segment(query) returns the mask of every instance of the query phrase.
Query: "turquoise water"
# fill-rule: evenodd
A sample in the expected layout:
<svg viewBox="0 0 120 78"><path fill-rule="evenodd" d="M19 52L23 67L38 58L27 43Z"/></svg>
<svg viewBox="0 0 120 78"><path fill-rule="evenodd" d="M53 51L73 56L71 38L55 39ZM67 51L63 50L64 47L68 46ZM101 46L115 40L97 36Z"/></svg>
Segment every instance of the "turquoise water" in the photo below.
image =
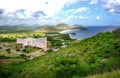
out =
<svg viewBox="0 0 120 78"><path fill-rule="evenodd" d="M120 28L120 26L90 26L85 28L88 28L85 30L76 30L75 32L75 30L68 35L73 39L76 39L81 40L86 38L91 37L101 32L105 32L114 30L115 29Z"/></svg>

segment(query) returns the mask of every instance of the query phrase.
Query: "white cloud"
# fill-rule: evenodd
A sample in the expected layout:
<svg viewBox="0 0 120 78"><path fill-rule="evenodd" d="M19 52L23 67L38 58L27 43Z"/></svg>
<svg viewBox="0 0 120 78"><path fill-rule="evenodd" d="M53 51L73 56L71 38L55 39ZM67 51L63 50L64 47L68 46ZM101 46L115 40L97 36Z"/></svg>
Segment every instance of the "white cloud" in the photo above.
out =
<svg viewBox="0 0 120 78"><path fill-rule="evenodd" d="M106 0L102 1L105 2L105 5L103 6L108 12L113 13L120 13L120 0Z"/></svg>
<svg viewBox="0 0 120 78"><path fill-rule="evenodd" d="M83 16L79 16L79 19L87 19L87 17Z"/></svg>
<svg viewBox="0 0 120 78"><path fill-rule="evenodd" d="M70 15L72 16L67 16L66 19L66 21L70 21L75 19L79 17L78 16Z"/></svg>
<svg viewBox="0 0 120 78"><path fill-rule="evenodd" d="M81 13L85 12L90 13L90 9L87 7L79 7L81 8L71 9L66 11L66 14L73 13L71 14Z"/></svg>
<svg viewBox="0 0 120 78"><path fill-rule="evenodd" d="M116 9L112 8L107 12L114 13L116 11L114 10Z"/></svg>
<svg viewBox="0 0 120 78"><path fill-rule="evenodd" d="M82 8L77 8L75 11L75 13L87 12L89 12L90 11L88 7L80 7Z"/></svg>
<svg viewBox="0 0 120 78"><path fill-rule="evenodd" d="M99 20L101 19L100 16L96 16L96 19Z"/></svg>
<svg viewBox="0 0 120 78"><path fill-rule="evenodd" d="M75 3L79 0L51 0L53 1L49 0L0 0L0 8L4 8L5 10L9 12L13 12L19 9L25 9L29 11L36 12L34 11L39 11L39 10L43 11L50 16L53 16L58 12L66 5L73 4L71 3ZM46 3L47 1L47 5Z"/></svg>
<svg viewBox="0 0 120 78"><path fill-rule="evenodd" d="M6 10L5 11L3 15L1 10L0 13L1 11L0 18L1 18L0 21L0 25L7 24L12 24L12 23L17 24L24 23L29 24L33 23L31 24L36 24L40 23L39 24L48 22L53 22L57 20L54 18L56 15L58 13L63 9L65 5L69 5L74 4L78 1L80 0L0 0L0 9ZM34 15L37 12L40 11L42 12L40 12L41 14L41 15ZM24 10L24 13L18 12L17 11L20 10ZM36 16L37 17L37 21L35 20L36 18L34 17L33 16L33 15ZM48 20L48 19L52 19L49 21ZM43 13L45 15L42 15ZM5 21L7 22L4 22Z"/></svg>
<svg viewBox="0 0 120 78"><path fill-rule="evenodd" d="M98 0L91 0L90 3L91 4L97 4L98 2Z"/></svg>
<svg viewBox="0 0 120 78"><path fill-rule="evenodd" d="M87 17L80 15L79 16L75 15L70 15L72 16L69 16L65 19L68 21L77 19L78 20L83 20L87 19Z"/></svg>

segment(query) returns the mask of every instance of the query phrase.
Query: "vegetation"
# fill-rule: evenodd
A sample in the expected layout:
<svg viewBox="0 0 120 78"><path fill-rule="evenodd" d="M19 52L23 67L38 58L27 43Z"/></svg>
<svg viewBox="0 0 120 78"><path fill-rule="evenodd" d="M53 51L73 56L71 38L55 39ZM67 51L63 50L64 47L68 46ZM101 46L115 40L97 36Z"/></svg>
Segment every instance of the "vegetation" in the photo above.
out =
<svg viewBox="0 0 120 78"><path fill-rule="evenodd" d="M21 59L25 60L23 59L30 59L31 57L34 58L39 56L41 55L37 53L42 52L44 53L43 49L37 47L27 46L23 47L22 44L16 44L16 42L1 42L0 45L1 49L0 50L0 59L3 60L19 59L21 60Z"/></svg>
<svg viewBox="0 0 120 78"><path fill-rule="evenodd" d="M12 42L16 41L16 38L22 38L31 37L36 38L45 36L47 35L41 32L32 32L30 33L16 33L4 34L0 34L0 42Z"/></svg>
<svg viewBox="0 0 120 78"><path fill-rule="evenodd" d="M117 71L108 72L104 72L104 74L98 74L93 76L87 77L85 78L119 78L120 76L120 70L115 70ZM76 78L80 78L78 77L73 77Z"/></svg>
<svg viewBox="0 0 120 78"><path fill-rule="evenodd" d="M7 50L6 48L6 52L10 53L11 51L9 47Z"/></svg>
<svg viewBox="0 0 120 78"><path fill-rule="evenodd" d="M49 43L48 47L51 48L58 48L62 46L63 45L68 45L73 41L75 40L73 39L72 39L68 36L70 35L65 35L59 34L55 36L47 36L47 41L48 39Z"/></svg>
<svg viewBox="0 0 120 78"><path fill-rule="evenodd" d="M17 63L13 63L6 66L4 66L2 65L0 69L0 78L76 78L87 77L89 78L89 76L97 74L101 74L105 72L111 72L114 70L119 70L120 68L120 38L116 35L119 35L119 33L115 33L119 31L119 29L112 32L100 33L90 38L80 41L75 41L72 43L66 48L60 50L56 52L51 52L46 54L46 55L30 60L23 62ZM119 78L119 74L117 75L115 75Z"/></svg>
<svg viewBox="0 0 120 78"><path fill-rule="evenodd" d="M0 34L11 33L25 33L29 32L34 31L35 27L32 27L28 26L30 27L22 26L0 26Z"/></svg>
<svg viewBox="0 0 120 78"><path fill-rule="evenodd" d="M19 54L15 52L16 48L16 43L12 42L7 43L9 42L0 42L0 48L1 46L0 53L0 59L7 58L19 58Z"/></svg>
<svg viewBox="0 0 120 78"><path fill-rule="evenodd" d="M24 47L26 48L22 49L24 53L28 53L33 52L40 50L40 48L30 46L26 46ZM42 49L41 48L41 50L42 50Z"/></svg>

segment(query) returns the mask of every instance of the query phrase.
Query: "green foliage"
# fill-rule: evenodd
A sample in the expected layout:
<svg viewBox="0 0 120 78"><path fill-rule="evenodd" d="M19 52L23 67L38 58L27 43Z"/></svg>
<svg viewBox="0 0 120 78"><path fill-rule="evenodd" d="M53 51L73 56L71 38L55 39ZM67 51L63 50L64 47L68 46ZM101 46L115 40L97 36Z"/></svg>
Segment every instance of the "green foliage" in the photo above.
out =
<svg viewBox="0 0 120 78"><path fill-rule="evenodd" d="M22 44L16 44L16 48L20 48L18 49L22 48Z"/></svg>
<svg viewBox="0 0 120 78"><path fill-rule="evenodd" d="M86 67L84 65L80 64L78 60L75 58L65 57L67 58L63 57L61 58L57 58L53 64L54 65L52 69L55 73L56 74L56 78L70 78L75 75L79 75L78 74L82 76L85 76L86 75L86 71L84 67Z"/></svg>
<svg viewBox="0 0 120 78"><path fill-rule="evenodd" d="M54 37L50 36L47 37L47 39L49 42L48 47L51 48L55 48L56 47L57 48L63 45L64 42L65 45L69 45L71 42L75 41L68 36L70 35L64 35L60 34L55 36Z"/></svg>
<svg viewBox="0 0 120 78"><path fill-rule="evenodd" d="M27 48L23 49L23 52L28 53L30 52L30 49L25 49Z"/></svg>
<svg viewBox="0 0 120 78"><path fill-rule="evenodd" d="M49 40L51 45L49 46L51 47L58 47L62 45L62 41L61 40L55 39L52 37L48 36L47 38L48 42Z"/></svg>
<svg viewBox="0 0 120 78"><path fill-rule="evenodd" d="M0 54L0 59L7 59L11 57L7 57L2 55L2 57Z"/></svg>
<svg viewBox="0 0 120 78"><path fill-rule="evenodd" d="M47 35L41 32L30 32L28 33L16 33L4 34L0 34L0 42L15 42L17 38L22 38L31 37L35 38L38 37L36 38L45 36Z"/></svg>
<svg viewBox="0 0 120 78"><path fill-rule="evenodd" d="M24 54L20 54L20 57L26 59L27 59L27 56Z"/></svg>
<svg viewBox="0 0 120 78"><path fill-rule="evenodd" d="M34 51L40 50L40 48L29 46L25 46L25 47L22 51L25 53L36 52Z"/></svg>
<svg viewBox="0 0 120 78"><path fill-rule="evenodd" d="M111 72L104 72L104 74L98 74L91 76L85 77L88 78L119 78L120 76L120 70L116 70L115 72L115 70ZM75 76L77 77L73 77L76 78L81 78L79 77Z"/></svg>
<svg viewBox="0 0 120 78"><path fill-rule="evenodd" d="M47 50L48 53L53 52L53 51L54 50L51 49Z"/></svg>
<svg viewBox="0 0 120 78"><path fill-rule="evenodd" d="M9 48L5 50L7 51L5 52L10 53L11 51L11 49Z"/></svg>
<svg viewBox="0 0 120 78"><path fill-rule="evenodd" d="M34 30L35 28L36 27L32 27L20 26L0 26L0 33L4 33L2 34L9 33L24 33L22 32L26 33L24 32L30 32Z"/></svg>
<svg viewBox="0 0 120 78"><path fill-rule="evenodd" d="M79 78L83 77L90 75L101 74L108 71L109 72L113 71L114 70L120 69L120 39L115 37L115 32L108 32L104 33L100 33L90 38L80 41L76 41L72 43L68 47L55 52L46 53L46 55L40 57L29 61L21 62L22 63L6 66L6 68L3 68L1 74L2 76L6 74L5 78L73 78L71 77L75 78L75 77Z"/></svg>
<svg viewBox="0 0 120 78"><path fill-rule="evenodd" d="M1 49L2 49L1 45L0 48Z"/></svg>
<svg viewBox="0 0 120 78"><path fill-rule="evenodd" d="M119 28L115 30L114 29L113 33L115 37L116 38L120 38L120 28Z"/></svg>
<svg viewBox="0 0 120 78"><path fill-rule="evenodd" d="M68 34L63 34L65 35L62 34L58 35L62 38L60 39L68 40L72 40Z"/></svg>

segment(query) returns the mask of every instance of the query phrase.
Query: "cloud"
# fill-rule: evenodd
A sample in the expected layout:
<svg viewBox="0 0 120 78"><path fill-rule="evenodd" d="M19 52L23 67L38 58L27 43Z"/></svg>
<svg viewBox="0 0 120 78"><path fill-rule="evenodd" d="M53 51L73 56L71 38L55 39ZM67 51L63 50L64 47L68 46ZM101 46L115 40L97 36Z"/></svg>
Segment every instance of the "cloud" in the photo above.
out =
<svg viewBox="0 0 120 78"><path fill-rule="evenodd" d="M107 12L112 13L120 13L120 0L104 0L106 1L102 1L106 4L103 6Z"/></svg>
<svg viewBox="0 0 120 78"><path fill-rule="evenodd" d="M3 14L4 13L4 9L0 9L0 14Z"/></svg>
<svg viewBox="0 0 120 78"><path fill-rule="evenodd" d="M99 20L101 19L100 16L96 16L96 19Z"/></svg>
<svg viewBox="0 0 120 78"><path fill-rule="evenodd" d="M26 24L40 24L44 22L44 23L49 22L49 23L52 22L53 24L53 21L56 21L56 18L53 18L65 7L63 6L70 5L75 4L75 3L79 1L80 0L2 0L0 3L0 8L3 8L1 9L0 10L0 14L3 14L1 15L0 16L0 25L10 24L14 23L15 24L25 23ZM4 11L4 15L3 13ZM49 20L51 21L48 21Z"/></svg>
<svg viewBox="0 0 120 78"><path fill-rule="evenodd" d="M89 4L97 4L98 2L98 0L91 0Z"/></svg>
<svg viewBox="0 0 120 78"><path fill-rule="evenodd" d="M87 17L80 15L76 16L78 15L73 15L69 16L65 19L68 21L77 19L78 20L83 20L87 19Z"/></svg>
<svg viewBox="0 0 120 78"><path fill-rule="evenodd" d="M89 12L91 10L87 7L80 7L82 8L77 8L75 11L75 13L87 12Z"/></svg>
<svg viewBox="0 0 120 78"><path fill-rule="evenodd" d="M42 11L38 11L32 14L33 17L37 17L46 16L46 14Z"/></svg>
<svg viewBox="0 0 120 78"><path fill-rule="evenodd" d="M98 4L98 2L103 4L103 7L107 12L112 13L120 13L120 0L91 0L89 4Z"/></svg>
<svg viewBox="0 0 120 78"><path fill-rule="evenodd" d="M84 16L79 16L79 19L83 19L81 20L86 19L88 18Z"/></svg>
<svg viewBox="0 0 120 78"><path fill-rule="evenodd" d="M71 13L74 14L78 13L82 13L87 12L85 13L90 13L90 9L87 7L79 7L81 8L71 9L67 10L66 14L67 12L67 14Z"/></svg>
<svg viewBox="0 0 120 78"><path fill-rule="evenodd" d="M44 11L47 15L52 16L53 16L58 12L66 5L68 5L76 3L78 0L58 0L60 1L56 0L51 0L53 1L49 0L4 0L0 2L0 7L6 9L6 11L11 12L13 12L19 9L25 9L29 11L35 12L36 11L40 11L38 10Z"/></svg>

